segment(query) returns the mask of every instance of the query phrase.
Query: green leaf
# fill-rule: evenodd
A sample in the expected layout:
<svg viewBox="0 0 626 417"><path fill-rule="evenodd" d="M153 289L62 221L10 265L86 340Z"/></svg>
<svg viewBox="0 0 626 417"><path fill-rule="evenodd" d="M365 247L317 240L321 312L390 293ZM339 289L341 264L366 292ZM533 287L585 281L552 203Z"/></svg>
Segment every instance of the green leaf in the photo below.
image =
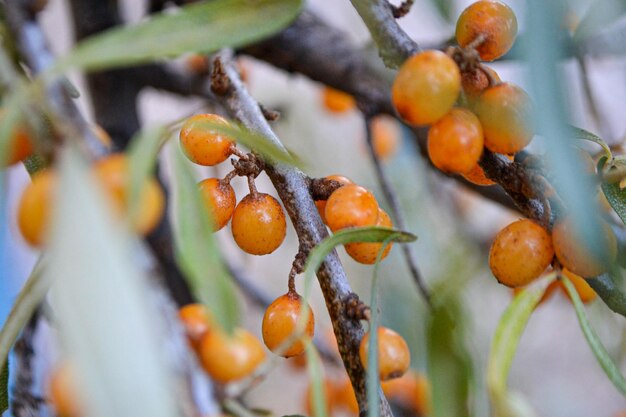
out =
<svg viewBox="0 0 626 417"><path fill-rule="evenodd" d="M217 320L224 329L231 331L238 322L239 312L238 301L232 279L226 270L220 258L218 249L212 231L210 215L203 202L191 169L179 146L172 146L173 178L175 185L174 211L176 220L175 235L176 256L195 297L209 308Z"/></svg>
<svg viewBox="0 0 626 417"><path fill-rule="evenodd" d="M326 396L326 392L323 380L323 370L321 360L315 347L310 340L305 340L305 351L307 362L307 368L312 389L312 408L314 417L327 417L327 406L328 402Z"/></svg>
<svg viewBox="0 0 626 417"><path fill-rule="evenodd" d="M70 54L60 60L51 72L56 75L74 67L92 70L140 64L160 58L177 56L187 52L211 53L225 47L237 47L254 42L271 35L285 27L297 16L303 3L301 0L212 0L183 7L174 13L166 12L156 15L149 20L131 26L115 28L81 42Z"/></svg>
<svg viewBox="0 0 626 417"><path fill-rule="evenodd" d="M574 41L578 42L587 37L605 29L618 20L626 13L626 1L622 0L596 0L591 6L588 11L579 24L574 35Z"/></svg>
<svg viewBox="0 0 626 417"><path fill-rule="evenodd" d="M624 224L626 224L626 189L620 189L619 183L602 183L601 187L604 194L607 200L613 209L618 215Z"/></svg>
<svg viewBox="0 0 626 417"><path fill-rule="evenodd" d="M603 139L596 135L584 129L573 126L568 126L570 131L570 135L574 138L593 142L599 145L603 148L605 154L610 160L612 157L612 153L609 146Z"/></svg>
<svg viewBox="0 0 626 417"><path fill-rule="evenodd" d="M587 318L583 304L576 290L570 280L563 276L563 283L573 303L580 326L587 341L594 355L609 379L620 392L626 396L626 380L615 363L611 359L606 349L603 345L595 332L592 328Z"/></svg>
<svg viewBox="0 0 626 417"><path fill-rule="evenodd" d="M7 359L3 365L2 369L0 373L0 414L2 414L8 409L9 405L9 395L8 391L9 375L9 364Z"/></svg>

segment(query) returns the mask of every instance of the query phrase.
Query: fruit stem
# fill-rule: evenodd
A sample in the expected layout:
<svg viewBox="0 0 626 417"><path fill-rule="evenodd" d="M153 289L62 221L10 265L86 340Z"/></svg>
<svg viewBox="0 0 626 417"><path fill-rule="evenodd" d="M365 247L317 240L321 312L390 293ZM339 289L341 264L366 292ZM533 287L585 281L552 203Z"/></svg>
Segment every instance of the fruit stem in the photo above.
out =
<svg viewBox="0 0 626 417"><path fill-rule="evenodd" d="M257 187L256 189L255 181L253 176L248 176L247 179L248 179L248 183L249 189L251 194L256 197L258 194Z"/></svg>
<svg viewBox="0 0 626 417"><path fill-rule="evenodd" d="M227 184L231 184L230 183L234 177L238 175L236 169L235 169L226 174L226 176L221 181Z"/></svg>

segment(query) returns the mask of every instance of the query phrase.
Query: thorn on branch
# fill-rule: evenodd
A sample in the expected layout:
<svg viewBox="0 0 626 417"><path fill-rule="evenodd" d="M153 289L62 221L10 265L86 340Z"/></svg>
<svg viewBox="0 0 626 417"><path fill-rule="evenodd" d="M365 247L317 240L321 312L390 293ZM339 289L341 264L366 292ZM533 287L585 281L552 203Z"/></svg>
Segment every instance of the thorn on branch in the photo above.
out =
<svg viewBox="0 0 626 417"><path fill-rule="evenodd" d="M359 299L358 295L354 293L350 293L346 298L345 303L345 313L348 318L354 320L370 320L371 313L370 312L370 307L365 304Z"/></svg>
<svg viewBox="0 0 626 417"><path fill-rule="evenodd" d="M219 56L214 59L213 64L211 75L211 89L216 95L221 96L225 96L228 92L230 88L230 80L224 68L220 57Z"/></svg>
<svg viewBox="0 0 626 417"><path fill-rule="evenodd" d="M281 114L278 110L269 109L263 105L259 103L259 106L266 120L272 122L270 121L275 121L279 119L281 115Z"/></svg>
<svg viewBox="0 0 626 417"><path fill-rule="evenodd" d="M394 4L389 3L390 6L392 11L393 17L397 19L403 17L409 13L413 5L414 1L415 0L405 0L398 6L392 5Z"/></svg>

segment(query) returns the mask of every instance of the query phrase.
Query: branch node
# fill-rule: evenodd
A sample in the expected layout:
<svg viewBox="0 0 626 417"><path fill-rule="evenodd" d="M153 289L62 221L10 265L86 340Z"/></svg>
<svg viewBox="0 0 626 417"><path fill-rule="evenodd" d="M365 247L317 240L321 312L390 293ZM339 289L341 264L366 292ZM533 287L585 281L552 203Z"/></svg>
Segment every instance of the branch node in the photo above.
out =
<svg viewBox="0 0 626 417"><path fill-rule="evenodd" d="M389 5L392 11L393 17L397 19L403 17L409 13L414 2L414 0L405 0L398 6L392 5L394 4L389 3Z"/></svg>
<svg viewBox="0 0 626 417"><path fill-rule="evenodd" d="M356 293L350 293L345 300L345 313L348 318L354 320L370 320L370 307L365 304L361 301Z"/></svg>
<svg viewBox="0 0 626 417"><path fill-rule="evenodd" d="M213 67L211 73L211 89L216 95L221 96L225 96L228 92L231 86L230 80L224 68L220 57L218 55L213 62Z"/></svg>
<svg viewBox="0 0 626 417"><path fill-rule="evenodd" d="M263 105L259 103L259 106L265 119L270 122L278 120L280 118L281 114L278 110L269 109Z"/></svg>

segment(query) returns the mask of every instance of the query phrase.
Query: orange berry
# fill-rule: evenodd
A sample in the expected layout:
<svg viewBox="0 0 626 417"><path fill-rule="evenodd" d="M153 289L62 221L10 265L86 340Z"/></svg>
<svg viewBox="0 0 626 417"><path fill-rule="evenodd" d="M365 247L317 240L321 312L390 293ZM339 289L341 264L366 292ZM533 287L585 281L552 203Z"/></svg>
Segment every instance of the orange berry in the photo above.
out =
<svg viewBox="0 0 626 417"><path fill-rule="evenodd" d="M401 133L400 127L395 119L389 116L383 115L375 116L371 121L370 126L372 138L372 143L375 154L382 160L386 160L395 154L400 143Z"/></svg>
<svg viewBox="0 0 626 417"><path fill-rule="evenodd" d="M562 272L570 281L573 285L580 298L583 303L589 303L597 298L597 294L593 289L588 283L585 279L571 272L566 269L563 269ZM560 287L569 299L569 294L565 288L564 284L560 281L558 281Z"/></svg>
<svg viewBox="0 0 626 417"><path fill-rule="evenodd" d="M486 66L484 67L478 67L471 71L466 71L461 74L461 81L462 89L469 98L475 98L487 88L489 87L490 81L487 74L488 72L495 81L500 82L500 78L494 70Z"/></svg>
<svg viewBox="0 0 626 417"><path fill-rule="evenodd" d="M410 370L399 378L382 382L381 387L385 395L391 402L396 403L405 409L413 412L419 416L424 416L429 415L432 406L430 382L424 374Z"/></svg>
<svg viewBox="0 0 626 417"><path fill-rule="evenodd" d="M298 294L292 293L288 293L279 297L270 304L265 312L262 323L262 335L266 346L273 352L295 332L297 323L301 312L303 299ZM301 337L287 348L282 355L287 358L290 357L300 355L304 352L305 346ZM313 312L309 306L308 318L303 337L312 338L314 333L314 317Z"/></svg>
<svg viewBox="0 0 626 417"><path fill-rule="evenodd" d="M614 261L617 253L617 244L615 235L608 224L602 221L602 231L598 234L599 244L593 249L576 236L575 226L571 218L567 217L556 222L552 231L552 238L555 252L557 257L563 266L573 273L582 277L589 278L595 277L605 272ZM605 252L601 254L596 252L597 248L604 248Z"/></svg>
<svg viewBox="0 0 626 417"><path fill-rule="evenodd" d="M383 243L373 242L359 242L355 243L345 244L345 251L356 261L363 264L374 264L379 252L383 245ZM375 226L387 227L391 228L393 225L391 220L386 212L379 208L378 220ZM385 248L381 257L381 261L386 258L393 244L389 243Z"/></svg>
<svg viewBox="0 0 626 417"><path fill-rule="evenodd" d="M340 230L345 228L367 226L375 225L378 220L378 204L373 194L361 186L350 184L339 188L333 192L327 201L325 209L325 216L327 224L332 231Z"/></svg>
<svg viewBox="0 0 626 417"><path fill-rule="evenodd" d="M454 60L444 53L439 51L432 50L419 53L406 60L400 69L394 81L392 88L392 101L397 111L404 120L413 125L427 125L435 122L449 112L458 97L461 87L461 76L458 68Z"/></svg>
<svg viewBox="0 0 626 417"><path fill-rule="evenodd" d="M197 54L193 54L186 58L185 63L188 70L194 73L199 74L209 74L209 63L207 55Z"/></svg>
<svg viewBox="0 0 626 417"><path fill-rule="evenodd" d="M326 377L323 381L323 387L325 396L326 404L326 415L330 416L334 409L336 405L336 401L333 381ZM304 400L304 409L309 417L317 414L313 408L315 402L314 401L313 386L309 384L306 390Z"/></svg>
<svg viewBox="0 0 626 417"><path fill-rule="evenodd" d="M428 135L428 153L433 165L445 172L460 173L469 172L478 162L483 150L483 133L481 125L477 117L467 109L455 108L430 127Z"/></svg>
<svg viewBox="0 0 626 417"><path fill-rule="evenodd" d="M410 361L410 352L407 344L403 338L396 332L388 328L382 326L378 328L378 348L379 376L381 381L400 377L409 369ZM367 332L361 341L359 351L359 356L362 364L367 370L368 354L369 332Z"/></svg>
<svg viewBox="0 0 626 417"><path fill-rule="evenodd" d="M321 218L326 225L325 210L327 200L316 200L315 203ZM325 179L338 181L343 185L353 184L353 182L349 179L347 177L335 174L325 177Z"/></svg>
<svg viewBox="0 0 626 417"><path fill-rule="evenodd" d="M82 414L83 407L78 397L78 390L74 367L67 362L65 362L52 371L48 384L48 391L50 402L59 416L66 417L76 417Z"/></svg>
<svg viewBox="0 0 626 417"><path fill-rule="evenodd" d="M179 318L182 323L190 343L194 349L198 349L200 345L200 341L205 334L209 331L213 323L213 319L211 314L207 308L203 305L198 303L194 303L183 306L179 310Z"/></svg>
<svg viewBox="0 0 626 417"><path fill-rule="evenodd" d="M125 154L117 153L108 156L96 162L94 169L96 176L106 192L116 212L122 215L127 215L129 208L129 160ZM165 195L159 183L154 177L150 177L143 186L139 202L140 210L133 220L133 227L139 234L146 235L157 227L165 211Z"/></svg>
<svg viewBox="0 0 626 417"><path fill-rule="evenodd" d="M279 202L273 197L267 194L261 193L252 193L244 197L236 207L232 219L232 233L235 241L240 248L246 252L255 255L263 255L271 253L280 246L284 239L286 234L286 222L285 215Z"/></svg>
<svg viewBox="0 0 626 417"><path fill-rule="evenodd" d="M341 113L346 112L355 108L356 106L356 102L352 96L341 91L325 86L323 89L323 101L325 108L334 113Z"/></svg>
<svg viewBox="0 0 626 417"><path fill-rule="evenodd" d="M302 354L300 355L294 356L288 359L288 364L292 366L294 369L299 371L304 370L305 367L306 369L307 363L307 359L306 355Z"/></svg>
<svg viewBox="0 0 626 417"><path fill-rule="evenodd" d="M500 283L512 287L524 286L540 276L550 264L554 256L554 251L549 233L542 227L531 220L521 219L504 228L496 236L489 253L489 265L493 274Z"/></svg>
<svg viewBox="0 0 626 417"><path fill-rule="evenodd" d="M245 329L239 328L234 329L231 335L227 334L223 330L215 328L208 332L202 337L200 345L200 359L204 368L213 379L220 383L228 383L251 375L254 371L265 359L265 352L261 343L258 339Z"/></svg>
<svg viewBox="0 0 626 417"><path fill-rule="evenodd" d="M236 206L236 196L233 188L228 182L215 178L209 178L202 181L198 184L199 189L206 207L210 214L213 225L213 230L217 231L221 229L230 221Z"/></svg>
<svg viewBox="0 0 626 417"><path fill-rule="evenodd" d="M214 114L200 114L189 118L184 124L180 132L180 142L183 149L188 158L193 162L200 165L211 166L216 165L224 161L231 155L234 144L234 139L220 133L218 133L202 125L207 122L229 126L229 123L223 118Z"/></svg>
<svg viewBox="0 0 626 417"><path fill-rule="evenodd" d="M530 117L532 112L530 98L521 88L509 83L503 83L488 88L480 95L475 106L476 113L483 127L484 139L484 145L493 152L505 154L513 154L521 150L531 142L534 134L530 124Z"/></svg>
<svg viewBox="0 0 626 417"><path fill-rule="evenodd" d="M471 170L461 175L468 181L476 185L487 186L497 184L488 178L487 178L483 170L477 163ZM514 155L506 155L512 162L514 159Z"/></svg>
<svg viewBox="0 0 626 417"><path fill-rule="evenodd" d="M37 173L32 177L32 181L25 189L21 197L18 208L18 227L24 239L32 246L38 247L45 243L48 237L54 201L55 192L57 188L58 180L57 174L54 170L48 169Z"/></svg>
<svg viewBox="0 0 626 417"><path fill-rule="evenodd" d="M476 48L482 60L491 61L500 57L510 50L517 34L517 20L513 11L506 5L497 1L491 0L481 0L472 4L462 12L457 22L456 31L456 37L458 44L462 47L466 47L480 36L485 38Z"/></svg>
<svg viewBox="0 0 626 417"><path fill-rule="evenodd" d="M347 411L352 414L359 414L359 407L353 387L348 377L344 376L341 380L336 382L333 387L334 391L334 398L336 407L345 409Z"/></svg>

